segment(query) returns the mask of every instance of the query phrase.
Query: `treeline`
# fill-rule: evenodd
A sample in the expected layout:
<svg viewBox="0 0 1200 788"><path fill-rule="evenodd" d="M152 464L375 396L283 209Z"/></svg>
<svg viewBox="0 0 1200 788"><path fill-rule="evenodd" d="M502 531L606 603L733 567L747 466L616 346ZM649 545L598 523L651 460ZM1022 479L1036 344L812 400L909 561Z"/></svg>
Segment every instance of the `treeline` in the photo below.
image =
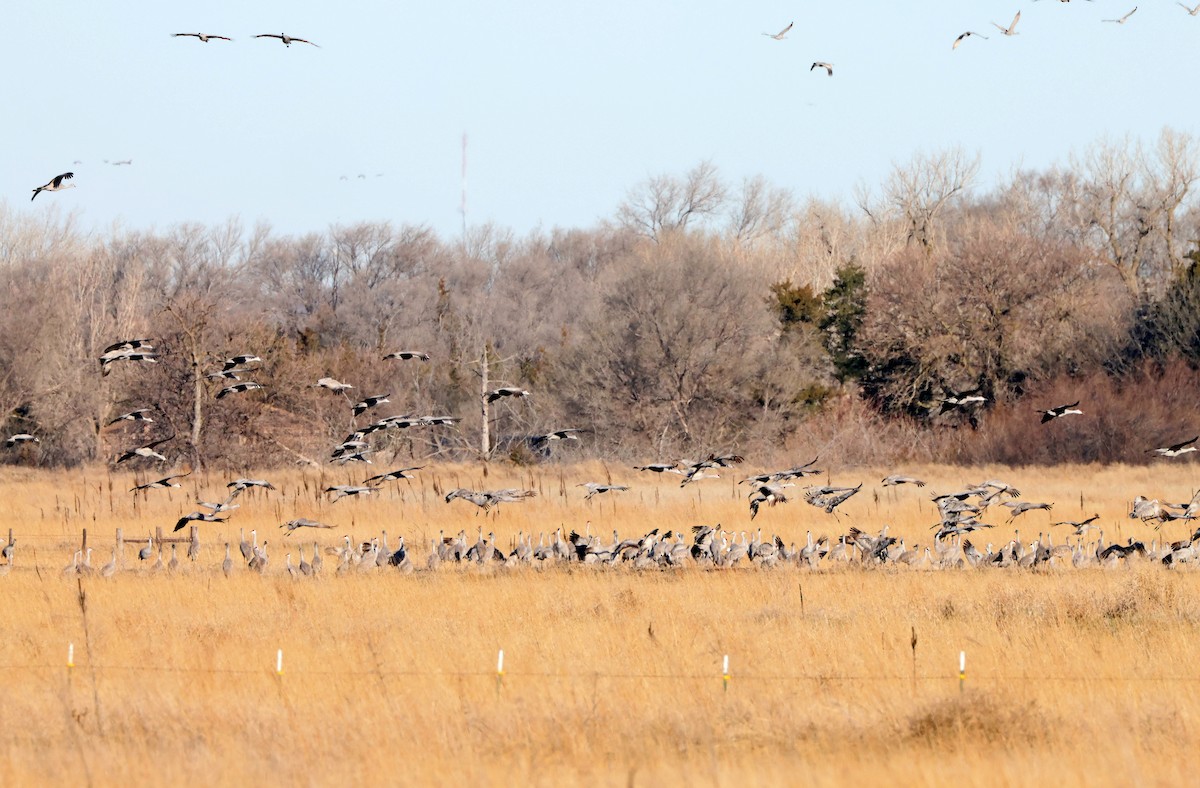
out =
<svg viewBox="0 0 1200 788"><path fill-rule="evenodd" d="M171 435L161 451L183 462L235 469L328 460L329 449L356 428L389 414L458 416L458 426L379 431L368 437L378 459L479 457L483 449L483 387L518 386L532 393L489 405L488 455L528 463L557 458L666 459L734 448L764 464L821 457L840 463L1145 461L1147 449L1191 437L1200 425L1194 402L1200 353L1200 215L1192 192L1198 173L1195 140L1167 129L1155 144L1102 142L1048 171L1020 171L987 189L978 185L978 161L958 150L913 159L873 190L861 189L853 206L807 199L759 178L730 184L707 162L684 174L654 177L632 188L611 219L585 229L557 229L518 237L494 225L472 228L464 239L443 239L422 225L358 224L300 237L282 237L263 227L181 225L164 232L81 233L71 217L0 209L0 280L5 298L0 335L0 402L7 434L30 433L40 439L7 449L7 462L47 465L111 462L125 449ZM207 377L237 353L261 356L243 376L264 388L215 399L227 381ZM108 344L131 338L152 338L156 362L119 362L102 376L98 358ZM312 385L324 376L353 384L352 395L389 394L390 401L355 418L347 398ZM1084 416L1040 426L1036 410L1081 399ZM532 442L529 437L568 427L586 430L580 441ZM110 422L124 411L151 407L153 422ZM431 360L382 360L397 349L428 352ZM970 391L985 402L951 407L944 400Z"/></svg>

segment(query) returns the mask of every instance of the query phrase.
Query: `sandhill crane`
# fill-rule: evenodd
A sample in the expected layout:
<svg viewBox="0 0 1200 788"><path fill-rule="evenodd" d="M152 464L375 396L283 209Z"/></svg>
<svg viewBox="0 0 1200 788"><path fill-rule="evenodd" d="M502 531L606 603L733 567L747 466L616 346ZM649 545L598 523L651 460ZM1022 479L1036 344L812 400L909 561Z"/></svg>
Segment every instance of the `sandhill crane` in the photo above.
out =
<svg viewBox="0 0 1200 788"><path fill-rule="evenodd" d="M1006 28L998 24L993 22L993 26L1000 30L1003 35L1008 36L1016 35L1015 28L1021 16L1021 12L1018 11L1009 26Z"/></svg>
<svg viewBox="0 0 1200 788"><path fill-rule="evenodd" d="M223 502L217 502L197 501L197 505L210 510L215 514L229 512L235 509L240 508L240 504L235 504L231 503L232 497Z"/></svg>
<svg viewBox="0 0 1200 788"><path fill-rule="evenodd" d="M323 568L323 559L320 553L318 542L314 541L313 546L313 556L311 562L314 575L320 573Z"/></svg>
<svg viewBox="0 0 1200 788"><path fill-rule="evenodd" d="M233 563L231 555L230 542L225 542L225 557L222 563L222 573L229 578L232 572Z"/></svg>
<svg viewBox="0 0 1200 788"><path fill-rule="evenodd" d="M231 495L235 495L248 488L258 488L272 490L276 489L273 484L266 480L259 479L239 478L227 484L227 488L232 490Z"/></svg>
<svg viewBox="0 0 1200 788"><path fill-rule="evenodd" d="M345 497L364 495L368 495L376 492L375 488L368 486L342 485L334 485L323 489L327 493L335 493L331 502L335 502Z"/></svg>
<svg viewBox="0 0 1200 788"><path fill-rule="evenodd" d="M37 194L44 191L49 192L63 190L74 187L75 184L65 184L64 181L74 178L74 172L67 172L56 176L44 185L33 189L33 194L31 201L36 198Z"/></svg>
<svg viewBox="0 0 1200 788"><path fill-rule="evenodd" d="M264 389L263 385L252 381L246 381L233 384L220 390L215 396L216 399L221 399L229 395L259 389Z"/></svg>
<svg viewBox="0 0 1200 788"><path fill-rule="evenodd" d="M74 551L71 562L63 568L62 573L66 575L77 575L79 572L79 568L81 555L81 551Z"/></svg>
<svg viewBox="0 0 1200 788"><path fill-rule="evenodd" d="M254 549L257 544L256 530L251 530L252 542L246 541L244 537L244 529L239 530L240 535L239 550L242 555L244 560L248 563L254 556Z"/></svg>
<svg viewBox="0 0 1200 788"><path fill-rule="evenodd" d="M1177 5L1186 10L1190 16L1197 16L1200 12L1200 4L1198 4L1194 7L1189 7L1181 2L1177 2Z"/></svg>
<svg viewBox="0 0 1200 788"><path fill-rule="evenodd" d="M1153 519L1161 519L1162 511L1161 505L1159 501L1155 499L1147 499L1141 496L1137 496L1134 500L1128 515L1130 519L1140 519L1144 522Z"/></svg>
<svg viewBox="0 0 1200 788"><path fill-rule="evenodd" d="M325 529L332 529L334 526L306 518L297 518L281 524L279 527L286 529L285 537L289 535L294 531L300 528Z"/></svg>
<svg viewBox="0 0 1200 788"><path fill-rule="evenodd" d="M585 487L588 491L584 498L586 500L590 500L594 495L610 492L618 492L630 490L627 485L608 485L592 482L577 484L578 487Z"/></svg>
<svg viewBox="0 0 1200 788"><path fill-rule="evenodd" d="M426 352L405 350L390 353L384 356L384 360L410 360L415 359L423 361L430 361L430 354Z"/></svg>
<svg viewBox="0 0 1200 788"><path fill-rule="evenodd" d="M289 576L294 579L298 577L298 573L297 569L293 565L291 559L291 553L287 553L285 557L286 557L286 570Z"/></svg>
<svg viewBox="0 0 1200 788"><path fill-rule="evenodd" d="M261 546L253 548L254 555L247 566L260 574L264 573L269 561L266 550L267 546L267 542L265 539Z"/></svg>
<svg viewBox="0 0 1200 788"><path fill-rule="evenodd" d="M25 433L20 433L10 436L5 442L5 446L11 448L19 444L26 443L40 443L40 439L31 434Z"/></svg>
<svg viewBox="0 0 1200 788"><path fill-rule="evenodd" d="M501 398L507 397L520 398L524 398L530 396L530 392L525 390L514 387L501 387L488 392L484 395L487 402L492 403Z"/></svg>
<svg viewBox="0 0 1200 788"><path fill-rule="evenodd" d="M318 387L327 389L336 393L341 393L354 387L351 384L343 383L331 377L322 377L311 387Z"/></svg>
<svg viewBox="0 0 1200 788"><path fill-rule="evenodd" d="M1041 503L1006 501L1001 504L1011 509L1009 520L1010 522L1017 517L1025 512L1040 509L1048 511L1052 509L1053 504L1049 503Z"/></svg>
<svg viewBox="0 0 1200 788"><path fill-rule="evenodd" d="M1063 405L1040 411L1042 414L1041 423L1044 424L1057 418L1061 418L1070 415L1082 415L1082 411L1077 408L1081 401L1077 401L1068 405Z"/></svg>
<svg viewBox="0 0 1200 788"><path fill-rule="evenodd" d="M305 43L320 48L319 46L308 40L296 37L289 36L285 34L260 34L253 37L256 38L272 38L280 40L286 46L290 46L292 42L301 43Z"/></svg>
<svg viewBox="0 0 1200 788"><path fill-rule="evenodd" d="M299 552L299 563L298 567L301 574L302 575L307 577L313 574L312 566L305 558L303 544L298 548Z"/></svg>
<svg viewBox="0 0 1200 788"><path fill-rule="evenodd" d="M192 33L177 33L172 35L175 37L193 37L204 43L207 43L211 40L220 40L231 41L234 39L224 36L212 34Z"/></svg>
<svg viewBox="0 0 1200 788"><path fill-rule="evenodd" d="M810 72L818 68L822 68L826 70L828 76L831 77L833 74L833 64L817 61L818 62L813 62L810 68Z"/></svg>
<svg viewBox="0 0 1200 788"><path fill-rule="evenodd" d="M1135 6L1132 10L1123 16L1119 18L1111 19L1104 19L1100 21L1104 22L1110 22L1118 24L1123 24L1139 9Z"/></svg>
<svg viewBox="0 0 1200 788"><path fill-rule="evenodd" d="M533 436L530 440L536 445L558 440L578 440L578 434L584 430L578 429L562 429L541 435Z"/></svg>
<svg viewBox="0 0 1200 788"><path fill-rule="evenodd" d="M106 376L111 372L110 365L119 361L142 362L154 364L158 363L156 353L152 351L134 350L119 350L106 353L98 358L101 368L102 376Z"/></svg>
<svg viewBox="0 0 1200 788"><path fill-rule="evenodd" d="M174 436L172 435L143 445L133 449L125 451L117 458L116 463L118 464L137 457L147 458L154 458L160 461L166 461L167 457L153 450L154 448L171 440Z"/></svg>
<svg viewBox="0 0 1200 788"><path fill-rule="evenodd" d="M137 485L129 491L135 492L153 489L159 489L178 488L182 486L175 480L191 475L191 470L186 473L170 475L154 481ZM178 526L175 530L179 530Z"/></svg>
<svg viewBox="0 0 1200 788"><path fill-rule="evenodd" d="M794 27L794 21L788 24L785 28L774 34L765 32L761 34L776 40L784 40L787 34Z"/></svg>
<svg viewBox="0 0 1200 788"><path fill-rule="evenodd" d="M680 484L680 487L683 487L690 483L707 479L719 479L721 475L714 473L713 474L705 473L702 469L694 468L686 474Z"/></svg>
<svg viewBox="0 0 1200 788"><path fill-rule="evenodd" d="M681 474L684 472L678 468L678 463L673 462L671 463L654 463L643 466L632 466L634 470L654 472L655 473L677 473Z"/></svg>
<svg viewBox="0 0 1200 788"><path fill-rule="evenodd" d="M885 478L881 481L883 486L894 486L904 484L912 484L918 487L922 487L926 486L926 482L912 477L900 475L893 475Z"/></svg>
<svg viewBox="0 0 1200 788"><path fill-rule="evenodd" d="M1152 449L1147 453L1157 453L1161 456L1171 458L1181 455L1185 453L1198 451L1194 444L1200 439L1200 435L1190 439L1165 447Z"/></svg>
<svg viewBox="0 0 1200 788"><path fill-rule="evenodd" d="M100 571L100 576L106 578L112 577L115 573L118 565L117 560L117 549L115 545L112 549L112 553L111 560L102 567Z"/></svg>
<svg viewBox="0 0 1200 788"><path fill-rule="evenodd" d="M957 49L960 44L967 38L971 36L977 36L987 41L988 37L973 31L966 31L958 36L953 42L952 49Z"/></svg>
<svg viewBox="0 0 1200 788"><path fill-rule="evenodd" d="M1099 526L1092 524L1099 519L1099 514L1097 513L1081 521L1061 521L1052 523L1052 527L1062 525L1071 526L1074 530L1074 535L1079 536L1085 535L1087 530L1092 529L1099 530Z"/></svg>
<svg viewBox="0 0 1200 788"><path fill-rule="evenodd" d="M178 532L191 522L198 521L198 522L221 523L227 522L225 518L221 518L217 516L218 512L208 512L194 511L180 517L177 521L175 526L172 532Z"/></svg>
<svg viewBox="0 0 1200 788"><path fill-rule="evenodd" d="M380 404L390 402L388 398L391 394L383 394L381 395L374 395L367 397L360 401L352 405L353 416L360 415L367 410Z"/></svg>
<svg viewBox="0 0 1200 788"><path fill-rule="evenodd" d="M152 413L152 409L148 408L141 408L119 415L112 419L106 426L110 426L122 421L136 421L141 422L152 423L155 421L148 414Z"/></svg>
<svg viewBox="0 0 1200 788"><path fill-rule="evenodd" d="M364 484L377 486L389 481L404 479L410 480L415 478L408 474L413 471L421 470L424 466L414 466L395 470L385 473L375 475L364 480Z"/></svg>
<svg viewBox="0 0 1200 788"><path fill-rule="evenodd" d="M969 391L958 393L951 393L940 400L940 404L939 415L955 409L966 409L973 406L978 406L987 401L987 398L979 393L979 389L974 389Z"/></svg>

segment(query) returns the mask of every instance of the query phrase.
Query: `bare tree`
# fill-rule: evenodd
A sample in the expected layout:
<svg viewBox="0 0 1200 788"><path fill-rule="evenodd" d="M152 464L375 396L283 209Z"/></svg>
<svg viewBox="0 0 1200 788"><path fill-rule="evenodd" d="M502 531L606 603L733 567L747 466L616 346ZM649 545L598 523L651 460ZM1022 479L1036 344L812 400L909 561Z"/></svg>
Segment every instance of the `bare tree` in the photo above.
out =
<svg viewBox="0 0 1200 788"><path fill-rule="evenodd" d="M682 178L668 175L653 176L630 191L618 209L618 220L626 227L656 242L662 240L664 235L687 229L695 223L716 215L726 201L726 187L719 178L716 167L710 161L702 161Z"/></svg>

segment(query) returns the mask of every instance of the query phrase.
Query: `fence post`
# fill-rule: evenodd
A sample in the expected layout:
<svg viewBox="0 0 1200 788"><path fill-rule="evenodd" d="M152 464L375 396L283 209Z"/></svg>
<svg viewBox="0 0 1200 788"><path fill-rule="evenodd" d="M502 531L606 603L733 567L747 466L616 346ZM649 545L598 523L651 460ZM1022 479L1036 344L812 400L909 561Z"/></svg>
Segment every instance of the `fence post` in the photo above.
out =
<svg viewBox="0 0 1200 788"><path fill-rule="evenodd" d="M497 694L499 697L504 672L503 668L504 660L504 652L501 648L498 653L498 657L496 673L497 683L496 682Z"/></svg>

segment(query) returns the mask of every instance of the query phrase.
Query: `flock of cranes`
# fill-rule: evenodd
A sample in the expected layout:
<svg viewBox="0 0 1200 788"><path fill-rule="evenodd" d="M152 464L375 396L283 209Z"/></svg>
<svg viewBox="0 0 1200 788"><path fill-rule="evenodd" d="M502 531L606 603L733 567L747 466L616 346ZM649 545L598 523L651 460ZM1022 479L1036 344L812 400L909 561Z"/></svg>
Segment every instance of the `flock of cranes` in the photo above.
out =
<svg viewBox="0 0 1200 788"><path fill-rule="evenodd" d="M696 526L690 544L681 533L659 534L658 528L631 540L614 537L610 544L587 532L564 537L560 529L534 547L531 535L520 534L505 552L490 535L468 548L463 537L433 543L429 567L445 561L521 562L563 559L650 567L708 562L717 566L736 565L742 560L769 566L792 560L814 568L825 557L873 564L897 563L921 566L1035 565L1069 558L1076 566L1088 564L1090 555L1107 562L1137 554L1158 558L1171 565L1190 563L1193 539L1167 547L1130 542L1124 545L1103 544L1103 532L1090 548L1082 542L1098 518L1056 522L1028 546L1017 539L997 550L975 548L966 536L995 526L984 519L991 506L1007 510L1007 524L1031 511L1051 511L1053 503L1022 500L1020 491L1000 480L991 479L930 498L940 514L926 547L887 537L887 527L875 538L854 527L833 543L823 537L798 548L779 535L764 540L718 526ZM426 427L454 427L460 417L441 415L390 415L358 427L358 418L390 402L391 392L352 396L355 386L326 375L310 386L344 398L354 420L354 430L332 449L328 461L339 465L372 464L370 436L380 431ZM839 508L863 490L863 481L853 485L815 484L799 487L801 479L825 475L816 458L801 465L744 477L737 484L746 486L750 522L755 520L764 506L775 507L796 498L840 520ZM196 500L196 510L179 513L173 531L197 524L226 523L242 505L234 502L249 488L266 494L276 488L268 480L241 478L229 482L224 501ZM677 460L633 466L635 471L662 476L678 475L680 487L715 478L745 462L741 455L711 453L699 460ZM265 388L249 378L262 368L263 358L251 352L229 356L203 376L216 385L214 400ZM400 566L411 572L412 563L402 538L392 550L385 535L354 547L349 536L338 554L338 567ZM331 484L322 488L330 503L372 497L387 483L413 479L425 466L411 465L370 475L360 483ZM135 366L157 363L161 354L150 337L114 341L97 356L102 377L119 363ZM536 496L536 491L519 489L479 490L456 488L444 493L444 502L465 501L492 517L501 504L518 504ZM1200 496L1183 505L1138 496L1128 515L1145 523L1191 520L1200 515ZM172 434L141 441L115 455L114 465L130 462L145 467L170 462L164 449L176 436ZM183 469L133 485L129 492L142 495L179 488L192 470ZM155 409L144 405L116 415L105 426L132 425L141 433L153 429ZM238 546L249 568L262 572L271 564L265 539L260 545L254 530L251 541ZM584 501L629 491L629 484L580 481ZM525 400L531 391L503 385L480 393L484 406L506 399ZM578 441L586 429L566 428L526 438L535 447L557 441ZM1043 425L1083 413L1077 401L1036 411ZM305 517L295 517L281 524L285 537L299 529L331 530L336 526ZM972 408L987 400L976 391L943 398L942 409ZM1196 451L1197 436L1150 451L1166 459ZM288 572L301 575L320 570L320 552L316 543L310 558L293 567L290 554L285 555ZM882 487L926 487L924 479L895 473L881 480ZM402 350L384 354L384 361L427 362L431 356L424 351ZM1055 526L1069 526L1081 541L1055 546L1048 532ZM91 572L91 550L73 555L70 572ZM163 544L158 544L156 566L178 568L177 543L171 540L171 559L164 562ZM4 441L8 448L40 442L34 434L16 433ZM125 566L115 547L112 561L99 571L109 577ZM144 562L156 556L153 536L137 554ZM4 547L5 567L13 566L13 544ZM228 545L223 570L233 571ZM196 560L197 548L189 544L189 558Z"/></svg>

